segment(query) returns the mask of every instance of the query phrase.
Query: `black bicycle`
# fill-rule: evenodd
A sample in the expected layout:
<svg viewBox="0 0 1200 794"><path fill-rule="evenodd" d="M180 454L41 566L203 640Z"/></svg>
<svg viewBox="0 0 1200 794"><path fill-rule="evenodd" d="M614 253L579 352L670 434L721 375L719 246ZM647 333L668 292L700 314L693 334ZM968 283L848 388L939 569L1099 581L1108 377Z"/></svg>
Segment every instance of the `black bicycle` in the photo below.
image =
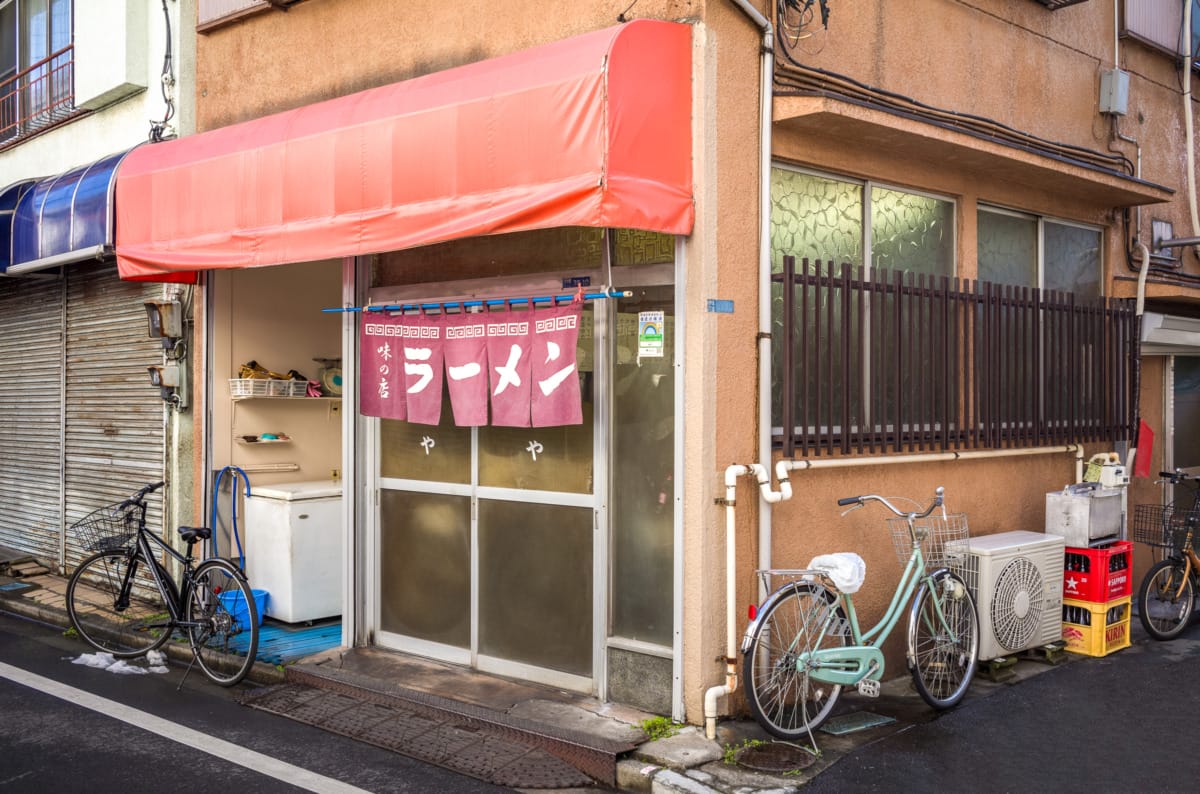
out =
<svg viewBox="0 0 1200 794"><path fill-rule="evenodd" d="M241 681L252 667L258 648L259 616L251 589L242 571L227 559L213 558L197 563L192 553L195 545L211 538L210 527L179 527L179 536L186 544L186 554L178 553L166 540L146 528L147 496L165 485L159 482L147 485L122 502L98 509L71 527L85 549L96 552L81 563L68 581L66 599L71 626L92 646L117 658L135 658L163 646L177 629L189 641L195 662L214 683L230 687ZM181 566L181 578L176 580L155 552L155 546Z"/></svg>

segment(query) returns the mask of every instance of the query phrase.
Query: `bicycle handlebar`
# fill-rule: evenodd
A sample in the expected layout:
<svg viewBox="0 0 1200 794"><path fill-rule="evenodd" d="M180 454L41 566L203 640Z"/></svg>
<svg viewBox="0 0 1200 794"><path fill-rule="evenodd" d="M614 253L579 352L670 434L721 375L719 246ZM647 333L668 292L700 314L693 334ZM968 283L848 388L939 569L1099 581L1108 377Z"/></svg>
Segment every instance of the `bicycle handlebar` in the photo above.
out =
<svg viewBox="0 0 1200 794"><path fill-rule="evenodd" d="M1185 472L1180 469L1173 471L1159 471L1159 477L1164 479L1157 480L1155 484L1162 484L1167 481L1173 485L1182 484L1190 479L1200 489L1200 482L1198 482L1196 477Z"/></svg>
<svg viewBox="0 0 1200 794"><path fill-rule="evenodd" d="M922 518L928 516L937 508L943 505L944 497L944 487L938 486L935 490L934 500L930 504L923 512L901 511L894 506L886 498L873 494L843 498L837 501L838 506L846 506L851 505L862 506L869 501L877 501L881 503L896 515L901 517Z"/></svg>
<svg viewBox="0 0 1200 794"><path fill-rule="evenodd" d="M146 496L152 493L165 485L165 481L158 481L158 482L147 485L140 489L132 496L121 503L121 507L141 505L144 501Z"/></svg>

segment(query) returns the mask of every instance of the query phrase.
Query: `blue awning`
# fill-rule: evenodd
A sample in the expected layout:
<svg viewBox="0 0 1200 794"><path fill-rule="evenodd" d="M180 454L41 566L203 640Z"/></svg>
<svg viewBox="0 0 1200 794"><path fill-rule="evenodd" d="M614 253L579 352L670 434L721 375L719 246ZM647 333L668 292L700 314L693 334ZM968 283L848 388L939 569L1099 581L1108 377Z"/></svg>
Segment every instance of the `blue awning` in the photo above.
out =
<svg viewBox="0 0 1200 794"><path fill-rule="evenodd" d="M0 274L6 270L11 261L12 251L12 221L17 203L33 184L37 180L25 180L7 186L0 190Z"/></svg>
<svg viewBox="0 0 1200 794"><path fill-rule="evenodd" d="M128 152L120 152L56 176L38 180L25 190L17 202L12 220L11 257L4 268L7 274L18 274L103 256L112 251L114 239L113 198L117 167Z"/></svg>

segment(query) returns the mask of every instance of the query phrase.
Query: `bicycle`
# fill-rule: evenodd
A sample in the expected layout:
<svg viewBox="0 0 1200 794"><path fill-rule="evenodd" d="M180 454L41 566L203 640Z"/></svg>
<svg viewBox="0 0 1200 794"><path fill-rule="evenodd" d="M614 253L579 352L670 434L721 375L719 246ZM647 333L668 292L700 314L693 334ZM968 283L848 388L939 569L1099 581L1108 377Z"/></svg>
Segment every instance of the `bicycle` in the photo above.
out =
<svg viewBox="0 0 1200 794"><path fill-rule="evenodd" d="M66 599L70 624L90 646L121 659L140 657L163 646L177 629L187 637L195 662L215 684L228 687L239 683L250 670L258 650L259 616L250 586L241 570L227 559L211 558L196 564L192 549L212 536L210 527L179 527L179 536L187 545L183 555L146 527L146 497L164 485L161 481L147 485L126 500L96 510L70 527L85 548L96 553L83 560L67 582ZM182 566L180 580L175 579L155 556L155 545Z"/></svg>
<svg viewBox="0 0 1200 794"><path fill-rule="evenodd" d="M1162 550L1165 558L1152 565L1142 580L1138 590L1139 618L1148 635L1159 641L1174 639L1186 628L1194 609L1196 592L1200 591L1200 558L1194 548L1200 516L1193 498L1193 506L1186 509L1173 505L1136 505L1133 524L1134 540ZM1157 484L1169 483L1176 486L1187 483L1200 492L1200 482L1178 469L1173 472L1160 472Z"/></svg>
<svg viewBox="0 0 1200 794"><path fill-rule="evenodd" d="M911 599L907 625L906 662L920 695L933 709L949 709L963 698L976 671L979 637L974 599L962 578L946 566L965 555L968 536L965 514L947 514L943 504L944 488L938 487L932 503L921 512L902 512L881 496L869 495L839 499L839 506L854 505L842 515L876 500L898 517L887 520L904 570L885 614L874 627L862 632L851 593L838 588L826 570L776 570L759 572L766 578L782 576L788 581L766 598L745 632L742 643L743 673L750 712L765 730L779 739L794 740L817 727L830 715L844 686L856 686L863 695L878 696L886 662L881 648ZM941 506L941 515L930 517Z"/></svg>

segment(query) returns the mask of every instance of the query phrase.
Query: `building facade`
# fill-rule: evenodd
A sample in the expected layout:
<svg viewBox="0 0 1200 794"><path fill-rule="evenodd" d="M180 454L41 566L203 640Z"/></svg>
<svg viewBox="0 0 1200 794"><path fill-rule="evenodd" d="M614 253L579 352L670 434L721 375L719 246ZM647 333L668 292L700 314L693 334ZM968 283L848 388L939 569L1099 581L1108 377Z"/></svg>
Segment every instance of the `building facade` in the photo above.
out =
<svg viewBox="0 0 1200 794"><path fill-rule="evenodd" d="M881 515L839 516L836 499L870 492L927 501L939 485L977 534L1044 527L1045 495L1079 479L1082 463L1098 452L1150 461L1150 473L1190 461L1195 252L1160 242L1195 234L1190 77L1180 40L1192 14L1178 1L925 0L909 4L731 0L642 0L630 7L503 0L477 15L441 2L200 0L196 20L195 135L134 150L117 169L116 257L126 279L197 283L191 310L193 480L178 489L208 494L217 470L236 465L259 487L303 483L340 492L336 599L313 617L341 614L344 644L377 646L577 690L699 723L713 695L722 713L741 710L740 694L724 697L747 607L761 598L756 568L802 568L815 554L854 549L866 559L869 578L857 601L865 621L881 613L900 571ZM404 418L369 407L382 369L368 326L448 327L452 319L527 309L582 292L575 362L581 416L567 424L494 421L462 421L450 396L436 418ZM255 368L316 381L319 399L267 399L246 389ZM1166 499L1150 478L1134 478L1128 503ZM787 459L792 498L779 501L776 463ZM741 473L751 463L772 474L762 485Z"/></svg>

